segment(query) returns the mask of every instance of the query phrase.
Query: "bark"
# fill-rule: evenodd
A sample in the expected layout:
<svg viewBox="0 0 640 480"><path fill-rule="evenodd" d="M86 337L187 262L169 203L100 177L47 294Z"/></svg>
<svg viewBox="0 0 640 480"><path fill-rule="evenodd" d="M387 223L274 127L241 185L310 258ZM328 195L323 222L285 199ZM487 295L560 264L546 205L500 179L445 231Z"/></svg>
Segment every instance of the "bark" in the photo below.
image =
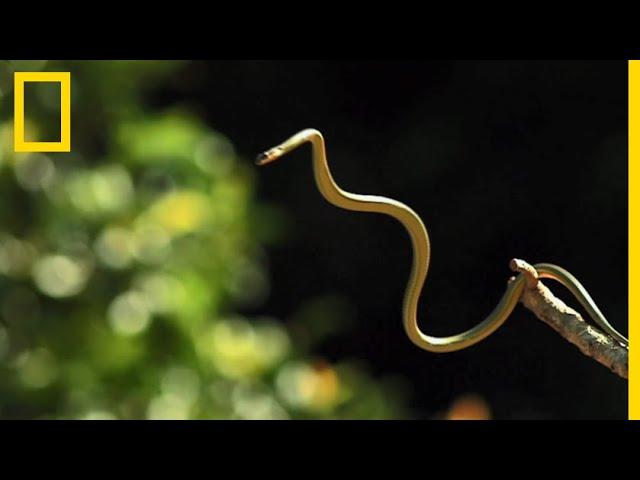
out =
<svg viewBox="0 0 640 480"><path fill-rule="evenodd" d="M512 270L520 272L525 275L527 282L520 300L523 305L535 314L537 318L545 322L568 341L578 347L582 353L592 358L610 369L622 378L628 378L628 348L618 342L595 327L586 323L580 314L568 306L554 295L538 278L534 268L526 262L514 259L511 263Z"/></svg>

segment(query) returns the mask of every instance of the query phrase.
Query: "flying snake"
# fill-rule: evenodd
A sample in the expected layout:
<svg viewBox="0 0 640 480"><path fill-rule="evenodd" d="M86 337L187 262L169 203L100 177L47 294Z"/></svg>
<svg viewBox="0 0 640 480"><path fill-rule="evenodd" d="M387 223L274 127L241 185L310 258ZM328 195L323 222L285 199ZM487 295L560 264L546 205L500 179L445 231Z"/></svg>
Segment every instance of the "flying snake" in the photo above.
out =
<svg viewBox="0 0 640 480"><path fill-rule="evenodd" d="M497 330L508 318L517 304L525 287L525 278L522 272L511 282L494 310L482 321L472 328L456 335L440 337L425 334L418 326L417 309L419 300L428 272L431 248L427 229L419 216L411 208L396 200L380 196L355 194L342 190L335 182L329 169L323 136L320 132L314 129L304 129L279 145L270 149L259 155L255 162L260 166L273 162L289 152L306 143L310 143L312 148L313 170L318 189L327 201L338 207L352 211L382 213L391 216L401 223L407 231L411 239L413 250L412 269L405 293L403 307L403 322L405 331L412 342L419 347L430 352L449 352L464 349L481 341ZM549 263L541 263L533 265L539 277L552 279L564 285L582 305L594 322L616 341L628 346L628 340L611 326L586 290L572 274L560 267Z"/></svg>

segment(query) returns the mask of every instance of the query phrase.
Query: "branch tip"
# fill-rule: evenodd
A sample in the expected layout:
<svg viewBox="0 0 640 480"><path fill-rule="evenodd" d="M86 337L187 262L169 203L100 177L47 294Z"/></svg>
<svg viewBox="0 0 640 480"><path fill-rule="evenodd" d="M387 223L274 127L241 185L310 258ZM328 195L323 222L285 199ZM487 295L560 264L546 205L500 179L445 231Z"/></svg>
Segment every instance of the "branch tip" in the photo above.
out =
<svg viewBox="0 0 640 480"><path fill-rule="evenodd" d="M511 260L509 265L511 270L514 272L519 272L525 276L526 284L527 288L532 289L536 287L538 283L539 278L538 273L533 266L525 261L520 259L515 258Z"/></svg>

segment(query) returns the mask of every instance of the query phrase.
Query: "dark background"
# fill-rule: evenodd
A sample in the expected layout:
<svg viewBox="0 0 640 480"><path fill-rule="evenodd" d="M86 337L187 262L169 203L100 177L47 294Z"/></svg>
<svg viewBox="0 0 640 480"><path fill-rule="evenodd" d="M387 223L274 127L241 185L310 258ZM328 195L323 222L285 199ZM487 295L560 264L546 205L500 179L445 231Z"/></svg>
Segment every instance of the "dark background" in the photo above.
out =
<svg viewBox="0 0 640 480"><path fill-rule="evenodd" d="M559 264L578 277L619 332L627 334L627 63L620 61L273 61L196 61L157 98L157 103L185 102L202 113L212 127L228 135L248 162L259 153L307 126L321 130L326 138L330 165L337 183L347 191L391 197L411 206L425 220L434 250L419 313L421 328L433 335L450 335L474 326L490 312L504 291L511 257ZM427 417L442 409L460 394L478 393L488 401L496 418L627 418L627 383L582 354L520 305L505 325L482 343L454 354L432 354L411 345L402 328L401 305L410 267L411 246L401 226L388 217L346 212L324 202L314 185L308 149L257 171L261 199L287 209L290 220L287 239L267 252L272 280L271 296L258 311L288 319L301 301L321 294L346 297L353 308L343 334L327 339L318 349L327 359L366 359L376 374L403 377L410 390L410 404L417 417ZM558 284L548 285L572 306L578 306Z"/></svg>

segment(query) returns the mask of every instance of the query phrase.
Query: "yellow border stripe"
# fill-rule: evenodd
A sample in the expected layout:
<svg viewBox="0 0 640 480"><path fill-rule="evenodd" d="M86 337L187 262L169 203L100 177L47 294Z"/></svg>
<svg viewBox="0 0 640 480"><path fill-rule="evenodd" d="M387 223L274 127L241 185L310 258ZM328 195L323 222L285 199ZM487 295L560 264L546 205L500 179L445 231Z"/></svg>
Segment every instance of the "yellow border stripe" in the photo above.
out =
<svg viewBox="0 0 640 480"><path fill-rule="evenodd" d="M640 420L640 348L633 348L636 342L640 342L640 291L640 231L640 60L630 60L629 65L629 204L629 326L630 352L629 377L629 419Z"/></svg>

